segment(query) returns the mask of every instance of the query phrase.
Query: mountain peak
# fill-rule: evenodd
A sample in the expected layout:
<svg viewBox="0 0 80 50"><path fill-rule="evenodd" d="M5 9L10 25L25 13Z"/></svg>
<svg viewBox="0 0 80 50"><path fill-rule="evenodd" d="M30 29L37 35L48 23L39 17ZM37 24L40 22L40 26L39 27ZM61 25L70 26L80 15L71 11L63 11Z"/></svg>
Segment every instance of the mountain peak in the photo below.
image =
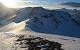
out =
<svg viewBox="0 0 80 50"><path fill-rule="evenodd" d="M78 24L75 24L78 22L74 20L76 19L73 19L70 13L60 10L53 10L55 11L51 10L48 10L41 7L31 7L33 8L29 7L25 9L22 10L22 12L21 10L19 14L17 14L17 18L16 18L15 22L20 23L18 22L24 21L28 19L31 19L29 23L28 21L28 26L27 27L33 31L37 32L48 33L54 33L68 36L78 36L74 33L79 32L80 32L79 29L80 31L80 26L79 28L80 24L78 27ZM74 35L69 35L70 33Z"/></svg>

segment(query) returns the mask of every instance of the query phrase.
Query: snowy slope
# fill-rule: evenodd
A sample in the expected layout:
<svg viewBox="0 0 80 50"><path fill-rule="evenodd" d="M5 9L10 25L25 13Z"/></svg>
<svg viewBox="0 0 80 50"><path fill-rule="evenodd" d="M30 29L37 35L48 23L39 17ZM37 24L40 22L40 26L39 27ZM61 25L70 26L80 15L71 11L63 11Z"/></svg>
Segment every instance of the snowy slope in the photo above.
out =
<svg viewBox="0 0 80 50"><path fill-rule="evenodd" d="M33 31L37 32L48 33L53 34L54 33L55 34L69 36L80 37L80 25L73 17L70 13L64 11L58 10L59 11L55 10L48 10L41 7L32 7L34 8L29 7L27 8L23 8L19 10L18 9L17 15L15 21L16 22L18 23L19 22L23 21L27 19L31 19L31 20L28 24L28 28L32 30Z"/></svg>
<svg viewBox="0 0 80 50"><path fill-rule="evenodd" d="M24 21L23 21L19 23L12 22L0 28L0 32L12 32L10 33L18 32L24 29L27 24L25 23L29 21L29 19Z"/></svg>
<svg viewBox="0 0 80 50"><path fill-rule="evenodd" d="M15 50L15 49L18 50L24 50L26 49L19 48L20 47L18 46L15 46L14 41L15 39L16 41L16 39L15 35L18 34L16 35L21 35L21 34L26 36L26 37L30 36L41 37L49 40L52 41L58 42L62 44L62 48L65 50L80 50L80 38L69 37L57 35L47 34L43 33L39 33L28 31L25 31L21 32L17 32L16 34L8 33L0 33L0 50ZM17 49L15 48L18 47L18 48ZM13 35L10 35L11 34Z"/></svg>

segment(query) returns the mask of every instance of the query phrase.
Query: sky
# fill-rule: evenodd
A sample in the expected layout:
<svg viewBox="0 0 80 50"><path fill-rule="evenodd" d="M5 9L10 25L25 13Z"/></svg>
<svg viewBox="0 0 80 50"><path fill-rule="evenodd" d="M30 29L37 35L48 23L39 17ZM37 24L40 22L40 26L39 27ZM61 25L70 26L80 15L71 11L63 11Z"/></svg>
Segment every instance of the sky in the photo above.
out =
<svg viewBox="0 0 80 50"><path fill-rule="evenodd" d="M55 9L60 8L72 8L76 9L76 7L73 6L73 7L68 4L69 5L61 5L61 3L71 2L80 3L80 0L22 0L20 1L24 1L25 4L24 5L30 6L34 6L45 7L50 9L54 9L57 8ZM77 9L80 9L79 6ZM78 5L78 4L77 3L77 5Z"/></svg>
<svg viewBox="0 0 80 50"><path fill-rule="evenodd" d="M57 3L68 2L79 2L80 4L80 0L21 0L26 2L30 1L33 2L40 2L40 3L44 2L53 3Z"/></svg>
<svg viewBox="0 0 80 50"><path fill-rule="evenodd" d="M62 8L67 7L68 7L68 6L60 5L59 3L72 2L80 3L80 0L0 0L0 2L9 7L38 7L36 6L40 7L44 7L52 9L55 8L59 8L64 7ZM70 7L71 6L69 6L69 7ZM72 6L72 8L73 8L73 7Z"/></svg>
<svg viewBox="0 0 80 50"><path fill-rule="evenodd" d="M80 2L80 0L24 0L22 1L27 1L25 2L30 1L39 2L43 2L54 3L65 2Z"/></svg>
<svg viewBox="0 0 80 50"><path fill-rule="evenodd" d="M55 3L56 1L56 3L61 2L80 2L80 0L48 0L48 2L49 2L53 3L51 2Z"/></svg>

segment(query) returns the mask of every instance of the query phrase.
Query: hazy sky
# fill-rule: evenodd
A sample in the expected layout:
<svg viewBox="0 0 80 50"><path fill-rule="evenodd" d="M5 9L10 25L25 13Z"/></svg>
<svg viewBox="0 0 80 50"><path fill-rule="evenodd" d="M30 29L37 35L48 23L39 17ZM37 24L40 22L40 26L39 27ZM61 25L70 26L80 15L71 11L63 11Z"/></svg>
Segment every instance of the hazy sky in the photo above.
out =
<svg viewBox="0 0 80 50"><path fill-rule="evenodd" d="M80 0L22 0L20 1L24 1L25 4L23 5L32 6L39 6L48 8L52 9L59 8L67 8L65 7L70 8L75 8L67 5L66 7L65 5L61 5L58 3L62 3L71 2L80 3Z"/></svg>
<svg viewBox="0 0 80 50"><path fill-rule="evenodd" d="M9 7L33 7L37 6L40 7L44 7L52 9L55 8L53 9L58 8L65 8L66 7L73 8L73 7L61 5L59 3L71 2L75 2L78 3L76 2L80 3L80 0L0 0L0 2L1 2L7 6ZM16 5L17 6L15 6L15 5Z"/></svg>
<svg viewBox="0 0 80 50"><path fill-rule="evenodd" d="M80 0L47 0L50 2L80 2Z"/></svg>
<svg viewBox="0 0 80 50"><path fill-rule="evenodd" d="M49 3L53 3L64 2L80 2L80 0L24 0L27 1L31 1L40 2L44 2L45 1Z"/></svg>

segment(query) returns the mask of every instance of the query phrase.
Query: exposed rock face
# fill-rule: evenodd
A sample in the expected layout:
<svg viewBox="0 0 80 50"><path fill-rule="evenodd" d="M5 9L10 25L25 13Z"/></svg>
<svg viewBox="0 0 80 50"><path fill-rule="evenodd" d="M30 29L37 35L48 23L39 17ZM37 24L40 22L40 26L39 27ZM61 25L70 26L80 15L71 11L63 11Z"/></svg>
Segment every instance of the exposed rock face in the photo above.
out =
<svg viewBox="0 0 80 50"><path fill-rule="evenodd" d="M39 37L35 37L31 36L27 38L24 37L24 35L22 35L17 38L19 39L17 39L15 44L19 46L18 47L20 46L20 48L25 48L26 49L27 47L27 50L56 50L54 49L58 50L61 50L61 44L60 43L47 40L44 38ZM16 48L16 50L17 50L17 49Z"/></svg>

